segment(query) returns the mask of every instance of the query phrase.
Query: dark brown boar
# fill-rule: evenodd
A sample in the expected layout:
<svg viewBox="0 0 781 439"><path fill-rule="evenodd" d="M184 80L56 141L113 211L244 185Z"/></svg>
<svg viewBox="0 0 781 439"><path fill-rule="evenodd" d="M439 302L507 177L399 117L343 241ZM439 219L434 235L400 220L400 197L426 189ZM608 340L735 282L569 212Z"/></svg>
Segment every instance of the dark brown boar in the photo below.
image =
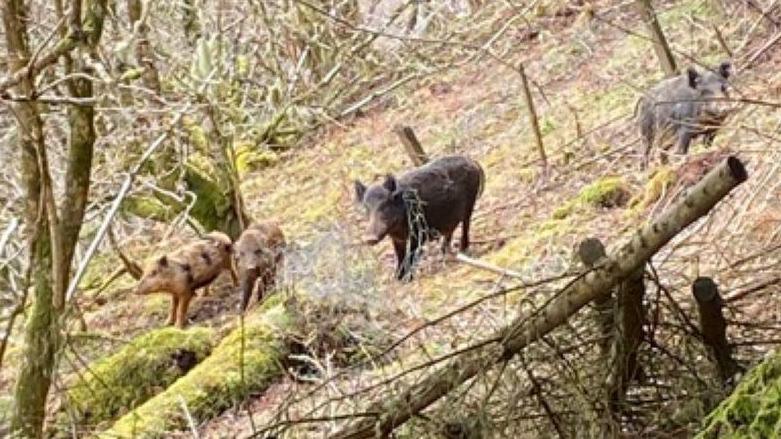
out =
<svg viewBox="0 0 781 439"><path fill-rule="evenodd" d="M387 175L383 183L375 183L368 187L359 181L354 181L357 200L366 207L369 215L369 222L362 241L373 246L387 236L391 238L397 259L396 277L401 280L411 280L411 270L417 251L427 240L441 236L443 253L449 251L453 233L458 224L462 225L460 249L466 251L469 245L469 226L475 203L482 191L485 180L484 171L478 163L464 156L453 155L439 158L402 174L398 177Z"/></svg>
<svg viewBox="0 0 781 439"><path fill-rule="evenodd" d="M244 231L234 245L234 256L240 282L240 288L242 295L240 311L244 313L257 283L257 299L259 304L266 291L273 289L278 271L283 263L284 251L286 245L283 232L276 223L268 221L253 224Z"/></svg>
<svg viewBox="0 0 781 439"><path fill-rule="evenodd" d="M228 236L220 232L211 232L202 238L158 259L149 265L134 290L135 294L144 295L154 293L171 293L171 306L167 325L175 324L181 328L185 326L187 312L189 304L197 289L209 286L219 275L224 269L230 271L234 285L237 285L237 278L231 262L232 242Z"/></svg>

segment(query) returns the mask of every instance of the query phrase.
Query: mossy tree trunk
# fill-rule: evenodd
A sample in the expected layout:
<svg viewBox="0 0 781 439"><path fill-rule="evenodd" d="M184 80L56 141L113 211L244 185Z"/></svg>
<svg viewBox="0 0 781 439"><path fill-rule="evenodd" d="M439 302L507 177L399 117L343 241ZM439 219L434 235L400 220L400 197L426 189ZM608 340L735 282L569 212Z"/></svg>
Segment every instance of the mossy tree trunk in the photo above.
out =
<svg viewBox="0 0 781 439"><path fill-rule="evenodd" d="M16 117L21 160L21 168L27 199L25 218L29 240L31 281L34 287L34 301L27 325L25 337L24 365L19 372L13 412L11 416L11 432L22 437L41 437L45 413L45 403L51 381L55 352L58 341L57 316L53 306L52 257L48 218L45 204L42 200L43 191L40 170L38 162L40 154L46 154L43 142L43 123L35 102L21 102L13 105L13 113ZM28 65L30 57L26 26L28 20L27 9L22 0L6 0L2 8L4 29L8 53L8 69L14 72ZM33 81L27 76L16 87L18 93L27 96L32 95Z"/></svg>
<svg viewBox="0 0 781 439"><path fill-rule="evenodd" d="M11 418L11 431L15 437L41 437L45 414L46 401L56 363L55 358L61 342L60 321L65 309L65 298L71 263L87 200L95 137L93 108L76 106L68 111L70 134L64 198L58 213L54 198L42 124L36 101L14 103L21 154L22 171L27 199L25 219L30 239L30 270L34 301L26 324L24 362L16 382L14 409ZM17 73L28 65L30 57L26 24L29 19L27 8L22 0L6 0L1 10L9 57L9 70ZM101 35L105 0L88 0L83 9L80 0L73 0L69 32L80 37L87 46L95 47ZM76 97L85 98L93 95L91 82L84 79L72 79L68 84L70 92ZM34 77L27 75L17 85L17 92L24 96L34 96ZM83 10L87 18L82 23L81 16ZM74 63L68 62L65 68L71 68Z"/></svg>

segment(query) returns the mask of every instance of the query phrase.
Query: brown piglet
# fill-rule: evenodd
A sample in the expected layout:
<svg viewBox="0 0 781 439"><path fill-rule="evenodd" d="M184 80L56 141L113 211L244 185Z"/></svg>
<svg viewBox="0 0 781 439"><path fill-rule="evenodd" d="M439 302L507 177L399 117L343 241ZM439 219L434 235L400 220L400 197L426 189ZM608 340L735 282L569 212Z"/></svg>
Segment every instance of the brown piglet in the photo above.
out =
<svg viewBox="0 0 781 439"><path fill-rule="evenodd" d="M240 288L242 295L240 311L245 311L257 282L257 291L258 303L262 300L264 293L274 288L277 273L283 262L286 243L282 230L276 223L269 221L254 223L244 231L234 245L234 256L240 282Z"/></svg>
<svg viewBox="0 0 781 439"><path fill-rule="evenodd" d="M134 293L140 295L155 293L166 293L171 294L171 305L167 325L175 324L182 329L186 323L186 317L189 304L197 289L209 286L225 269L230 272L234 285L238 284L235 270L232 265L231 256L233 246L229 237L222 232L210 232L202 238L160 258L153 262L146 268L142 277L134 289Z"/></svg>

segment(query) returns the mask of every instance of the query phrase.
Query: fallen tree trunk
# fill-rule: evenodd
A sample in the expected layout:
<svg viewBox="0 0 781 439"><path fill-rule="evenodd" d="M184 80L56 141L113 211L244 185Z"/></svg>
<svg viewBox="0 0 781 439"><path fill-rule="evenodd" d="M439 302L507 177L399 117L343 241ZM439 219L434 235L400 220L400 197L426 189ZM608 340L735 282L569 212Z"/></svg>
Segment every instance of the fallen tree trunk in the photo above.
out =
<svg viewBox="0 0 781 439"><path fill-rule="evenodd" d="M55 432L66 434L71 431L90 431L100 424L140 405L184 375L194 366L208 356L214 346L214 329L194 327L184 331L170 327L150 331L138 337L111 355L95 361L71 382L66 394L66 402L50 428Z"/></svg>
<svg viewBox="0 0 781 439"><path fill-rule="evenodd" d="M186 427L192 418L199 423L242 401L251 393L263 390L285 372L281 363L289 351L282 334L291 328L294 324L281 295L274 295L248 316L243 327L236 328L215 347L210 355L167 388L117 420L110 429L99 434L99 438L155 438L169 437L170 431Z"/></svg>
<svg viewBox="0 0 781 439"><path fill-rule="evenodd" d="M607 258L592 271L569 285L544 309L532 315L523 315L473 350L452 360L440 369L430 374L417 383L409 386L394 398L386 397L370 406L365 413L375 413L374 417L366 417L347 426L332 437L342 439L354 439L386 436L397 427L403 424L465 382L497 363L508 360L524 348L563 323L589 302L600 297L607 291L639 269L659 250L683 229L704 215L734 188L747 179L747 174L741 162L736 157L729 157L710 172L681 199L667 211L641 229L617 252Z"/></svg>

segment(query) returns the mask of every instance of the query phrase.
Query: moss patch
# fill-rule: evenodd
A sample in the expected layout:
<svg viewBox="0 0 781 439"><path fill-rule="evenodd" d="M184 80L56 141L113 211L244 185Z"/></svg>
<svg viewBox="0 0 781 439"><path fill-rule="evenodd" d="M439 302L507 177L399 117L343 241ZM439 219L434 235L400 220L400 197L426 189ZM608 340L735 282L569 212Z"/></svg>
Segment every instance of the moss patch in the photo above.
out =
<svg viewBox="0 0 781 439"><path fill-rule="evenodd" d="M733 393L704 419L704 426L696 438L734 438L755 437L760 438L779 437L781 433L781 353L776 353L747 373L744 378Z"/></svg>
<svg viewBox="0 0 781 439"><path fill-rule="evenodd" d="M196 422L212 417L234 404L240 402L250 393L262 390L282 373L281 359L286 353L285 343L278 335L280 329L285 330L291 327L291 320L280 302L281 295L273 295L255 312L246 318L243 333L240 327L233 331L216 347L211 355L165 391L159 394L117 421L112 428L100 435L107 438L142 438L165 437L167 432L185 426L186 422L183 405Z"/></svg>
<svg viewBox="0 0 781 439"><path fill-rule="evenodd" d="M576 197L568 201L562 206L556 209L553 214L553 219L563 219L579 209L591 207L601 207L606 208L619 207L625 205L629 197L629 191L626 189L624 180L620 177L605 177L583 188Z"/></svg>
<svg viewBox="0 0 781 439"><path fill-rule="evenodd" d="M637 210L642 210L659 200L662 196L677 179L677 175L675 171L668 167L661 167L655 171L652 177L646 185L643 193L636 196L629 202L630 207Z"/></svg>
<svg viewBox="0 0 781 439"><path fill-rule="evenodd" d="M99 360L89 366L67 393L66 415L61 416L63 422L75 422L80 426L93 426L122 414L126 410L141 404L161 389L166 387L184 374L195 364L207 356L213 347L213 330L205 328L192 328L185 331L174 328L163 328L140 336L114 354Z"/></svg>

